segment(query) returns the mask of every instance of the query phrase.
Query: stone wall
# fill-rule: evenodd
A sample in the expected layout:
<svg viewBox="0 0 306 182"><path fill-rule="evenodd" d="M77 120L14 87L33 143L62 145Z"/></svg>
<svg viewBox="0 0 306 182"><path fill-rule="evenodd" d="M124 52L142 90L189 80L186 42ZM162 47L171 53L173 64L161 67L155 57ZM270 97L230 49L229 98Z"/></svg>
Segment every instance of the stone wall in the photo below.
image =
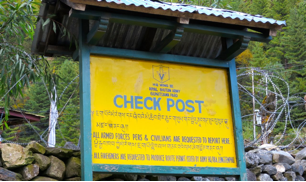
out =
<svg viewBox="0 0 306 182"><path fill-rule="evenodd" d="M0 180L9 181L21 180L30 181L55 181L59 180L64 181L81 181L81 171L80 150L73 150L74 146L66 147L73 149L55 148L46 148L35 142L31 142L25 147L15 144L0 144L1 155L0 158ZM270 149L265 148L263 149L256 149L248 151L245 156L247 165L248 181L255 181L304 181L306 174L306 148L295 155L292 155L286 152L274 148ZM94 181L104 180L115 181L235 181L235 177L218 177L196 176L167 176L147 175L125 174L118 175L116 174L112 174L94 173L93 176Z"/></svg>

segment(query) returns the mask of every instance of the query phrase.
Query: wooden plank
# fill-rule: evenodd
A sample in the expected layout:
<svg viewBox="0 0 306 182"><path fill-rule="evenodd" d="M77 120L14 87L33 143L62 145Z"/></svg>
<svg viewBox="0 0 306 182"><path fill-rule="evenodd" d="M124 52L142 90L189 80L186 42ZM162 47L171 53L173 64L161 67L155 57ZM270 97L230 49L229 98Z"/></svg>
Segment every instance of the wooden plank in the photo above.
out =
<svg viewBox="0 0 306 182"><path fill-rule="evenodd" d="M52 45L48 45L46 52L47 53L55 54L66 55L71 56L73 53L75 48L69 48L69 46L60 46Z"/></svg>
<svg viewBox="0 0 306 182"><path fill-rule="evenodd" d="M178 28L169 33L161 42L157 43L153 49L152 48L152 52L154 52L167 53L181 41L182 36L184 32L184 29L179 27Z"/></svg>
<svg viewBox="0 0 306 182"><path fill-rule="evenodd" d="M140 165L142 166L122 165L109 165L97 164L93 164L93 171L97 172L112 173L125 173L129 172L130 173L145 174L174 175L181 175L183 174L187 176L190 175L200 175L221 176L233 176L231 175L237 176L241 173L239 168L229 168L197 167L186 167L164 166L146 166Z"/></svg>
<svg viewBox="0 0 306 182"><path fill-rule="evenodd" d="M157 28L153 28L147 27L143 36L144 37L141 43L140 42L141 47L139 47L139 50L142 51L149 51L152 45L155 35L157 31Z"/></svg>
<svg viewBox="0 0 306 182"><path fill-rule="evenodd" d="M215 59L224 60L230 60L234 58L240 54L247 49L248 45L249 41L250 43L250 38L248 37L244 37L242 38L231 46L225 50L221 52L221 54Z"/></svg>
<svg viewBox="0 0 306 182"><path fill-rule="evenodd" d="M90 31L87 36L87 43L90 45L94 45L98 44L98 43L104 36L107 30L108 25L110 20L102 18L100 20L95 22L95 23Z"/></svg>
<svg viewBox="0 0 306 182"><path fill-rule="evenodd" d="M96 20L101 17L105 18L109 18L110 22L126 24L142 26L155 28L170 29L175 29L178 25L178 23L174 21L163 19L151 18L141 17L129 15L110 13L99 11L89 10L84 12L80 11L72 10L71 16L74 17L84 19L92 19ZM273 39L267 35L240 30L228 28L223 28L212 26L205 25L201 24L181 24L182 29L183 27L185 32L204 34L225 37L225 38L238 39L242 36L246 36L251 37L251 41L268 42Z"/></svg>
<svg viewBox="0 0 306 182"><path fill-rule="evenodd" d="M164 54L149 52L137 51L133 50L119 49L95 46L91 48L90 53L96 55L103 55L112 57L116 57L136 59L152 61L168 62L184 64L191 65L197 65L201 66L214 67L226 68L230 67L228 61L218 60L209 59L192 57L175 55L168 54Z"/></svg>
<svg viewBox="0 0 306 182"><path fill-rule="evenodd" d="M115 9L131 11L144 13L151 14L168 16L173 17L181 17L198 20L215 22L229 24L247 26L245 27L250 27L281 30L283 26L266 23L252 21L244 20L237 19L225 18L219 16L215 16L202 14L186 12L183 12L168 10L150 8L146 8L142 6L138 7L134 5L130 5L128 6L124 4L110 3L104 1L88 0L69 0L72 2L94 6L111 8Z"/></svg>
<svg viewBox="0 0 306 182"><path fill-rule="evenodd" d="M81 136L81 157L82 167L81 171L82 175L81 176L83 181L93 181L92 162L92 155L91 132L91 98L90 93L91 95L90 84L90 50L86 43L86 37L89 30L89 20L79 20L79 45L80 53L79 58L80 88L80 104Z"/></svg>
<svg viewBox="0 0 306 182"><path fill-rule="evenodd" d="M231 98L232 110L234 125L235 142L236 146L236 155L238 163L238 167L240 168L240 180L243 181L247 181L247 177L246 164L244 156L244 142L242 132L242 126L241 115L239 97L239 93L237 81L236 66L235 59L230 60L229 75L230 88ZM229 48L232 44L233 46L233 41L229 39L228 39L227 43Z"/></svg>

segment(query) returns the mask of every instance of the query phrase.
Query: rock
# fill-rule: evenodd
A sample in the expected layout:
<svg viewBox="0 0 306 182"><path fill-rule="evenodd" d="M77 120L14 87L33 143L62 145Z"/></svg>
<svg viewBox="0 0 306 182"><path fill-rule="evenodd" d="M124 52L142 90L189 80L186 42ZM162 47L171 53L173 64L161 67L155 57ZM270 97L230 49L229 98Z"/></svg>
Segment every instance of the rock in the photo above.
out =
<svg viewBox="0 0 306 182"><path fill-rule="evenodd" d="M270 175L275 175L277 173L277 169L272 165L265 165L264 167L263 165L263 170L261 171L268 173Z"/></svg>
<svg viewBox="0 0 306 182"><path fill-rule="evenodd" d="M265 149L269 151L274 150L280 150L277 146L270 144L264 144L258 147L260 149Z"/></svg>
<svg viewBox="0 0 306 182"><path fill-rule="evenodd" d="M253 168L248 169L251 171L256 175L262 172L263 165L259 165Z"/></svg>
<svg viewBox="0 0 306 182"><path fill-rule="evenodd" d="M116 178L112 179L112 181L124 181L124 180L119 178Z"/></svg>
<svg viewBox="0 0 306 182"><path fill-rule="evenodd" d="M247 170L247 177L248 181L256 181L256 175L248 169Z"/></svg>
<svg viewBox="0 0 306 182"><path fill-rule="evenodd" d="M124 179L127 181L137 181L138 175L132 174L124 174L123 176L123 180Z"/></svg>
<svg viewBox="0 0 306 182"><path fill-rule="evenodd" d="M286 171L287 171L292 169L291 165L287 164L288 163L283 163L284 166Z"/></svg>
<svg viewBox="0 0 306 182"><path fill-rule="evenodd" d="M3 181L21 181L22 177L20 174L10 171L4 168L0 167L0 180Z"/></svg>
<svg viewBox="0 0 306 182"><path fill-rule="evenodd" d="M79 158L75 157L71 157L66 164L66 178L79 177L81 176L81 160Z"/></svg>
<svg viewBox="0 0 306 182"><path fill-rule="evenodd" d="M300 151L296 154L296 158L294 159L299 160L306 159L306 148L304 148L304 149Z"/></svg>
<svg viewBox="0 0 306 182"><path fill-rule="evenodd" d="M140 178L146 178L146 175L141 174L137 176Z"/></svg>
<svg viewBox="0 0 306 182"><path fill-rule="evenodd" d="M112 174L102 173L94 172L93 175L93 181L98 181L112 176Z"/></svg>
<svg viewBox="0 0 306 182"><path fill-rule="evenodd" d="M35 153L33 156L34 156L34 159L37 164L38 164L40 171L45 171L50 165L50 158L40 154Z"/></svg>
<svg viewBox="0 0 306 182"><path fill-rule="evenodd" d="M295 181L305 181L305 180L301 175L297 175Z"/></svg>
<svg viewBox="0 0 306 182"><path fill-rule="evenodd" d="M282 173L281 172L277 172L276 174L272 176L273 180L276 181L281 181L284 177Z"/></svg>
<svg viewBox="0 0 306 182"><path fill-rule="evenodd" d="M145 178L142 178L137 181L151 181Z"/></svg>
<svg viewBox="0 0 306 182"><path fill-rule="evenodd" d="M23 180L28 181L36 177L37 175L38 177L39 171L39 165L37 164L33 164L26 166L21 169L19 173L22 175L23 179Z"/></svg>
<svg viewBox="0 0 306 182"><path fill-rule="evenodd" d="M282 173L286 171L286 169L284 165L285 164L279 163L275 164L274 165L275 169L276 167L277 172ZM289 166L291 167L290 164Z"/></svg>
<svg viewBox="0 0 306 182"><path fill-rule="evenodd" d="M285 177L284 177L279 181L287 181L289 180Z"/></svg>
<svg viewBox="0 0 306 182"><path fill-rule="evenodd" d="M228 181L236 181L236 178L234 177L225 177L225 180Z"/></svg>
<svg viewBox="0 0 306 182"><path fill-rule="evenodd" d="M65 163L56 157L54 156L50 156L50 165L46 171L45 170L45 175L46 175L53 178L60 180L62 180L66 169L65 164Z"/></svg>
<svg viewBox="0 0 306 182"><path fill-rule="evenodd" d="M72 154L72 156L77 157L79 157L80 159L81 153L80 151L74 151Z"/></svg>
<svg viewBox="0 0 306 182"><path fill-rule="evenodd" d="M7 143L5 144L1 144L0 146L1 150L1 154L4 167L10 169L16 168L32 164L32 163L34 160L34 158L31 151L25 150L22 146L15 144L11 144Z"/></svg>
<svg viewBox="0 0 306 182"><path fill-rule="evenodd" d="M257 178L257 181L273 181L273 180L268 174L262 173L264 174L260 174Z"/></svg>
<svg viewBox="0 0 306 182"><path fill-rule="evenodd" d="M190 179L193 181L202 181L203 177L201 176L194 176Z"/></svg>
<svg viewBox="0 0 306 182"><path fill-rule="evenodd" d="M273 163L286 163L290 165L294 163L295 161L293 157L287 152L281 151L272 151L273 159Z"/></svg>
<svg viewBox="0 0 306 182"><path fill-rule="evenodd" d="M180 179L179 177L177 181L191 181L191 180L185 177L180 177Z"/></svg>
<svg viewBox="0 0 306 182"><path fill-rule="evenodd" d="M203 178L202 181L211 181L207 178Z"/></svg>
<svg viewBox="0 0 306 182"><path fill-rule="evenodd" d="M56 148L47 147L46 150L46 155L52 155L62 159L70 158L72 156L73 150L70 149Z"/></svg>
<svg viewBox="0 0 306 182"><path fill-rule="evenodd" d="M259 150L261 151L258 151L257 156L260 158L259 163L262 164L268 164L272 163L272 156L271 152L263 150Z"/></svg>
<svg viewBox="0 0 306 182"><path fill-rule="evenodd" d="M245 148L245 152L248 152L257 148L256 146L249 146Z"/></svg>
<svg viewBox="0 0 306 182"><path fill-rule="evenodd" d="M298 175L303 175L304 171L304 169L302 165L298 163L294 163L292 166L292 171L296 172Z"/></svg>
<svg viewBox="0 0 306 182"><path fill-rule="evenodd" d="M260 158L254 153L252 152L248 152L247 154L246 152L245 158L247 167L249 168L254 167L256 167L259 163Z"/></svg>
<svg viewBox="0 0 306 182"><path fill-rule="evenodd" d="M57 180L52 178L41 176L39 176L35 178L31 181L59 181Z"/></svg>
<svg viewBox="0 0 306 182"><path fill-rule="evenodd" d="M71 178L65 179L65 181L81 181L81 177L75 177Z"/></svg>
<svg viewBox="0 0 306 182"><path fill-rule="evenodd" d="M176 177L174 176L159 176L153 175L155 176L151 176L150 180L153 181L176 181Z"/></svg>
<svg viewBox="0 0 306 182"><path fill-rule="evenodd" d="M66 142L63 148L67 149L76 150L80 150L80 148L76 146L76 145L71 142Z"/></svg>
<svg viewBox="0 0 306 182"><path fill-rule="evenodd" d="M36 153L45 154L46 148L40 144L34 141L32 141L27 145L26 149L32 151L34 153Z"/></svg>
<svg viewBox="0 0 306 182"><path fill-rule="evenodd" d="M295 181L296 176L295 172L291 171L288 171L284 173L284 177L286 177L288 181Z"/></svg>

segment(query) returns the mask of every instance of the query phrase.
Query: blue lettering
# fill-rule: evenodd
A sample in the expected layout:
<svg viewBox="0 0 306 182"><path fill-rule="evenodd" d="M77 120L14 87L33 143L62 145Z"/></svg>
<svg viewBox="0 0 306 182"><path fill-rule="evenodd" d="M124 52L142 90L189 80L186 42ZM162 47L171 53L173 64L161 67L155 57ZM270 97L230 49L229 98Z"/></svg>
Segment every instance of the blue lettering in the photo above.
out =
<svg viewBox="0 0 306 182"><path fill-rule="evenodd" d="M194 112L195 110L194 106L189 104L190 103L194 104L195 103L191 100L187 100L186 102L186 106L191 109L187 109L187 112Z"/></svg>
<svg viewBox="0 0 306 182"><path fill-rule="evenodd" d="M170 98L168 98L167 101L167 111L170 111L170 108L174 106L174 100ZM170 103L171 101L171 105Z"/></svg>
<svg viewBox="0 0 306 182"><path fill-rule="evenodd" d="M199 113L202 113L201 106L202 103L203 105L204 101L195 100L196 103L198 103L199 109Z"/></svg>
<svg viewBox="0 0 306 182"><path fill-rule="evenodd" d="M154 109L155 111L157 106L160 112L161 109L160 104L161 103L159 103L161 99L162 98L159 98L156 100L155 96L153 101Z"/></svg>
<svg viewBox="0 0 306 182"><path fill-rule="evenodd" d="M135 109L143 109L143 107L138 105L139 104L141 104L142 106L143 102L138 100L139 99L141 99L142 101L143 97L141 96L135 96Z"/></svg>
<svg viewBox="0 0 306 182"><path fill-rule="evenodd" d="M183 100L179 99L176 101L176 108L179 112L183 112L185 109L185 105ZM179 103L182 103L182 109L179 109Z"/></svg>
<svg viewBox="0 0 306 182"><path fill-rule="evenodd" d="M130 104L132 109L134 108L133 101L133 96L131 96L131 100L129 101L127 101L127 97L128 96L124 95L124 108L127 108L127 104Z"/></svg>
<svg viewBox="0 0 306 182"><path fill-rule="evenodd" d="M117 98L121 98L122 99L123 98L122 95L117 95L115 96L113 101L115 106L119 108L122 108L124 106L122 104L120 105L117 104Z"/></svg>
<svg viewBox="0 0 306 182"><path fill-rule="evenodd" d="M152 110L153 107L148 107L147 102L148 100L153 101L151 97L146 97L144 100L144 105L146 109L151 110Z"/></svg>

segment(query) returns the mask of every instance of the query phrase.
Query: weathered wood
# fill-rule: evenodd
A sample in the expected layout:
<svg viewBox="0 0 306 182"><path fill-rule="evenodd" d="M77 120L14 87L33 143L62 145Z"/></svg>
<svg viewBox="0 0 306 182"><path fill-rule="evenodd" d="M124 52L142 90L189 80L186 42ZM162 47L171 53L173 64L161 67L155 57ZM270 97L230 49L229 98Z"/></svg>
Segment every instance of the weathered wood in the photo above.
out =
<svg viewBox="0 0 306 182"><path fill-rule="evenodd" d="M98 43L104 36L107 30L108 25L109 23L109 19L101 18L100 20L96 22L90 31L87 36L87 43L90 45L94 45L98 44Z"/></svg>
<svg viewBox="0 0 306 182"><path fill-rule="evenodd" d="M153 52L167 53L168 52L180 42L182 38L182 36L184 32L184 28L178 27L178 28L170 32L163 40L155 45L156 46L152 49L152 53Z"/></svg>
<svg viewBox="0 0 306 182"><path fill-rule="evenodd" d="M84 19L89 19L98 20L102 17L103 18L108 18L110 22L142 26L148 27L165 29L169 29L174 30L178 25L178 23L170 20L153 18L141 17L130 15L117 14L113 13L108 13L100 11L89 10L84 12L80 11L72 10L71 16L74 17ZM247 36L252 38L250 39L254 41L265 42L269 42L272 38L267 35L239 30L235 29L218 27L200 24L181 24L180 27L184 28L184 32L196 33L203 34L219 36L234 39L238 39L242 36Z"/></svg>
<svg viewBox="0 0 306 182"><path fill-rule="evenodd" d="M243 37L231 46L227 48L228 49L222 51L221 54L215 59L224 60L230 60L234 58L247 49L248 45L248 44L250 41L250 37Z"/></svg>
<svg viewBox="0 0 306 182"><path fill-rule="evenodd" d="M155 35L157 31L157 28L153 28L147 27L145 32L143 36L144 37L140 45L141 45L140 49L139 47L140 51L149 51L152 45Z"/></svg>
<svg viewBox="0 0 306 182"><path fill-rule="evenodd" d="M178 17L177 20L178 23L183 24L189 24L190 19L188 18L186 18Z"/></svg>
<svg viewBox="0 0 306 182"><path fill-rule="evenodd" d="M239 25L250 27L255 27L259 28L272 29L281 30L283 26L271 24L259 22L244 20L237 19L225 18L218 16L211 16L203 14L192 13L188 12L183 12L168 10L149 8L144 7L140 6L138 7L134 5L130 5L128 6L124 4L110 3L104 1L88 0L69 0L72 2L83 4L96 6L100 7L104 7L123 10L138 12L145 13L149 14L162 15L173 17L181 17L198 20L215 22L228 24Z"/></svg>

